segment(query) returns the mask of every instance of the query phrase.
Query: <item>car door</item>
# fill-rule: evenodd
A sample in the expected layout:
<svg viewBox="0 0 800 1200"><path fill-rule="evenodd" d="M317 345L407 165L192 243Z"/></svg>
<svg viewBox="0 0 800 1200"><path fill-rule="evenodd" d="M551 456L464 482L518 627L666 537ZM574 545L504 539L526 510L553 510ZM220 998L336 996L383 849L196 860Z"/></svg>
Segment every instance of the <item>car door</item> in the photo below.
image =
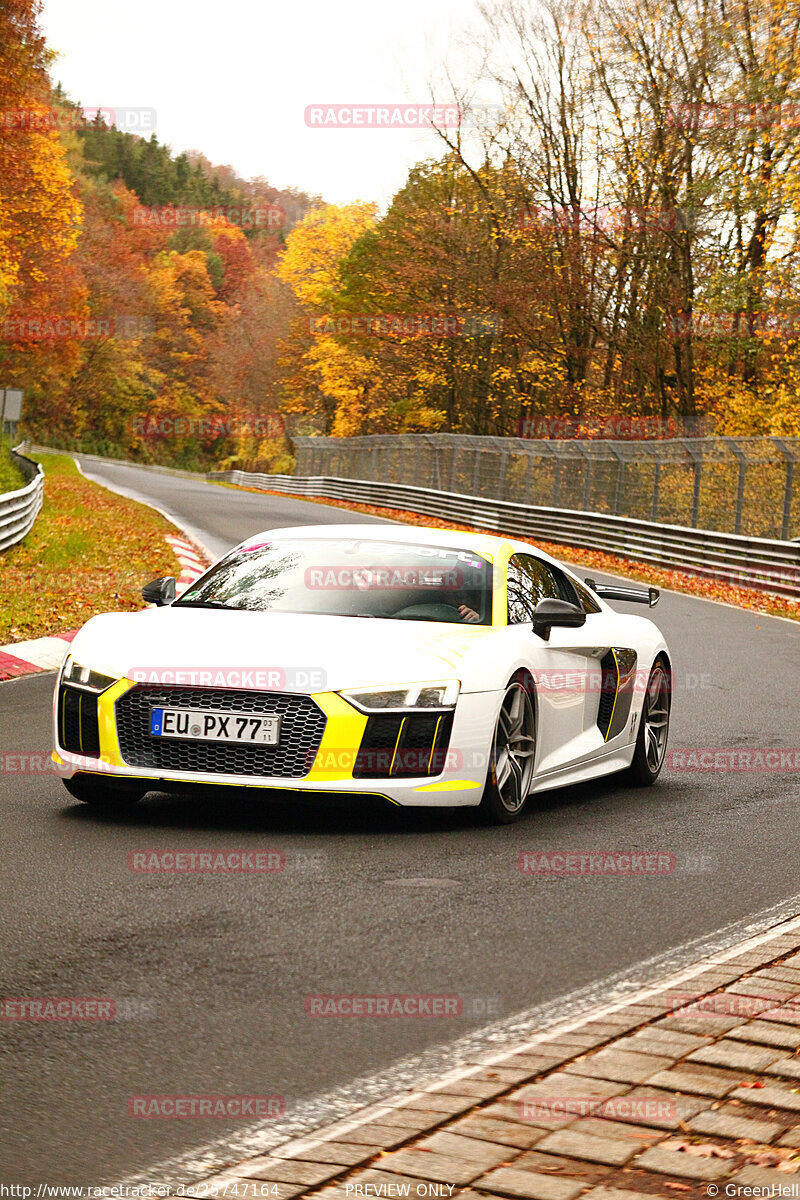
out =
<svg viewBox="0 0 800 1200"><path fill-rule="evenodd" d="M602 609L590 589L553 566L559 581L562 598L570 600L572 596L587 614L586 624L581 632L588 652L587 691L585 713L590 725L598 730L602 740L591 753L599 755L632 742L635 730L635 696L642 691L644 684L637 653L630 643L630 631L620 614Z"/></svg>
<svg viewBox="0 0 800 1200"><path fill-rule="evenodd" d="M553 628L547 642L530 631L529 664L536 686L538 726L537 731L537 775L556 772L577 760L592 756L603 749L604 739L597 725L599 666L596 642L599 631L596 618L602 619L600 606L592 601L589 593L582 598L570 579L557 568L532 554L516 553L509 560L507 581L508 625L531 625L535 606L545 598L559 598L582 607L586 613L586 624L580 629Z"/></svg>

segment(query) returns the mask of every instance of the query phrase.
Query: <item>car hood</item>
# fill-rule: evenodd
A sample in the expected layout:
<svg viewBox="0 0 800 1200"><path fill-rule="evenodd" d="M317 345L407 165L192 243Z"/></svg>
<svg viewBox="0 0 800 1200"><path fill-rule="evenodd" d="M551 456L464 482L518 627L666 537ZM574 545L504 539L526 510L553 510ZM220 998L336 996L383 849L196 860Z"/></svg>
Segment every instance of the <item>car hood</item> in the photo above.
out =
<svg viewBox="0 0 800 1200"><path fill-rule="evenodd" d="M464 659L478 642L493 632L491 627L308 614L207 610L165 607L124 614L107 614L90 619L74 639L71 651L76 660L105 674L152 682L248 687L310 692L459 677L465 690L471 690L463 675Z"/></svg>

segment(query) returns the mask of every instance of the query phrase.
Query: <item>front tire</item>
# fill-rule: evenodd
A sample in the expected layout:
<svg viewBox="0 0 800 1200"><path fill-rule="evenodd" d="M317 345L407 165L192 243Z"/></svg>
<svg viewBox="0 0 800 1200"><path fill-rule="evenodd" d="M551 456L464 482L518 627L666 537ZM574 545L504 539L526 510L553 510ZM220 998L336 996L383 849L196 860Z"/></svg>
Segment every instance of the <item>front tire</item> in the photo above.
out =
<svg viewBox="0 0 800 1200"><path fill-rule="evenodd" d="M105 783L100 784L88 783L81 779L62 779L66 789L72 797L96 809L110 812L131 810L144 797L146 790L114 788Z"/></svg>
<svg viewBox="0 0 800 1200"><path fill-rule="evenodd" d="M671 683L669 666L659 657L651 670L645 694L633 760L626 774L629 782L635 786L652 786L660 774L666 753L671 707Z"/></svg>
<svg viewBox="0 0 800 1200"><path fill-rule="evenodd" d="M484 791L479 810L484 821L491 824L509 824L519 819L524 810L533 777L536 742L535 712L531 687L524 679L517 677L509 684L502 702L495 729Z"/></svg>

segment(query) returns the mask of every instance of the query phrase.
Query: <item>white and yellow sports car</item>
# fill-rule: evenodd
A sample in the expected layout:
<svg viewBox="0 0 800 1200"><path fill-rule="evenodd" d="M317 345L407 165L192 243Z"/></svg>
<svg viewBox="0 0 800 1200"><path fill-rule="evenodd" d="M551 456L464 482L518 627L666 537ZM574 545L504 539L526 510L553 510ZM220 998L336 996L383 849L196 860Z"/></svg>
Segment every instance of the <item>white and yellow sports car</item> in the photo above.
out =
<svg viewBox="0 0 800 1200"><path fill-rule="evenodd" d="M268 531L239 544L176 599L174 579L157 579L142 591L151 608L94 617L80 630L58 676L54 700L55 760L71 795L93 805L136 803L147 791L186 791L211 785L286 792L355 794L404 806L475 806L489 821L505 823L518 818L531 794L619 771L638 786L654 783L664 761L670 716L671 670L668 646L652 621L613 611L604 598L656 603L657 589L610 587L582 580L533 545L501 537L400 525L323 525Z"/></svg>

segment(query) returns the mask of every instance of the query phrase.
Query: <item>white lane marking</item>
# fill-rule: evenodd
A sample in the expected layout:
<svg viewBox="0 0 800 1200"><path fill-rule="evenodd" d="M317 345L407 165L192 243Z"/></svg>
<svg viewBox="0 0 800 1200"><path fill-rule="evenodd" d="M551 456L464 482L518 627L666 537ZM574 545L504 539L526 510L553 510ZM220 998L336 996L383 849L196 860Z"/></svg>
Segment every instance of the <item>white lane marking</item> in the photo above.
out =
<svg viewBox="0 0 800 1200"><path fill-rule="evenodd" d="M213 1171L292 1142L292 1148L315 1146L413 1102L414 1095L432 1091L535 1047L553 1037L573 1031L629 1005L639 1003L666 988L675 988L709 969L789 933L800 932L800 894L711 934L639 963L604 980L478 1030L452 1042L430 1048L383 1071L297 1104L293 1118L257 1124L181 1154L120 1182L128 1186L155 1180L173 1184L194 1182ZM654 976L639 987L629 982L632 972ZM446 1069L447 1060L460 1064Z"/></svg>

